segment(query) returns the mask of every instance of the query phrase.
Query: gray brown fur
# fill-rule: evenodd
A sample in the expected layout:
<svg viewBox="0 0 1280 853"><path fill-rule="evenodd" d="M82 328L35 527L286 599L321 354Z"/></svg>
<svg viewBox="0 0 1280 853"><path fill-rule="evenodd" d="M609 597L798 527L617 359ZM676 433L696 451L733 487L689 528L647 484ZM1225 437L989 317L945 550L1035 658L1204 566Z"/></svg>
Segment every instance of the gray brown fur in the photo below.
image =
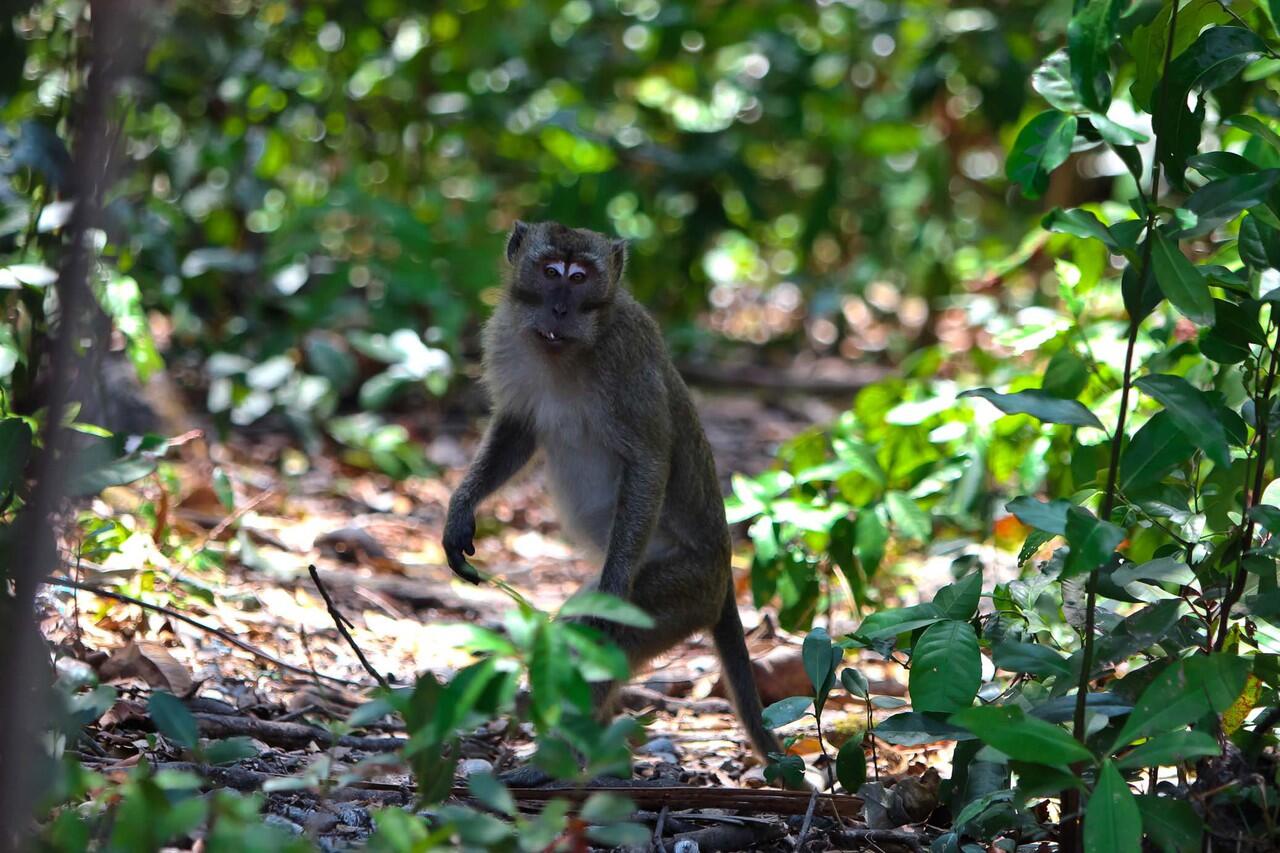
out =
<svg viewBox="0 0 1280 853"><path fill-rule="evenodd" d="M549 223L516 225L508 245L511 274L506 293L484 331L484 376L495 410L475 461L451 500L443 544L453 569L468 580L478 580L462 555L473 553L475 507L541 450L546 460L548 481L565 530L604 562L595 587L633 602L653 616L655 627L644 630L599 623L626 652L632 669L698 631L710 629L740 716L755 749L763 756L780 748L765 725L732 589L730 541L712 455L686 386L672 364L656 323L620 284L625 265L625 244L593 232ZM553 257L563 270L587 270L581 281L570 282L546 271Z"/></svg>

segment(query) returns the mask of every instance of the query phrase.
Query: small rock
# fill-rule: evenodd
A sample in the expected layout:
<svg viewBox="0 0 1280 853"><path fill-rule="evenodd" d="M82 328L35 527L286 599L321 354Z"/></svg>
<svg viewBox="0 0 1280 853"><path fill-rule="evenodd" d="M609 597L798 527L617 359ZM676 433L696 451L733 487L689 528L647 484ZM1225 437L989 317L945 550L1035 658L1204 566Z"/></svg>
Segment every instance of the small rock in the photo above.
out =
<svg viewBox="0 0 1280 853"><path fill-rule="evenodd" d="M663 737L659 737L651 740L634 750L640 754L659 755L657 754L674 755L678 751L673 741L669 738Z"/></svg>
<svg viewBox="0 0 1280 853"><path fill-rule="evenodd" d="M372 827L371 819L366 809L360 806L341 804L337 806L338 816L341 822L348 826L367 829Z"/></svg>
<svg viewBox="0 0 1280 853"><path fill-rule="evenodd" d="M461 761L458 766L458 774L461 778L465 779L475 774L482 773L492 773L493 769L492 763L484 759L473 758Z"/></svg>
<svg viewBox="0 0 1280 853"><path fill-rule="evenodd" d="M263 818L264 823L287 831L293 835L301 835L303 831L303 827L298 824L279 815L267 813Z"/></svg>

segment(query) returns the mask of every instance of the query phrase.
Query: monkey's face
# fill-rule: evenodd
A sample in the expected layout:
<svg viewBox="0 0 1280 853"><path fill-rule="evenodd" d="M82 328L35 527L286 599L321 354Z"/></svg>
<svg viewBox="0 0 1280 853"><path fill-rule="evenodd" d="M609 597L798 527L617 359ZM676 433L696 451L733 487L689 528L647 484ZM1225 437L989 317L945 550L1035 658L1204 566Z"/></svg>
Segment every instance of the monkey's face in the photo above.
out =
<svg viewBox="0 0 1280 853"><path fill-rule="evenodd" d="M625 244L585 229L571 229L556 223L516 224L509 242L507 252L513 271L510 293L511 306L522 329L549 352L554 353L577 347L591 347L600 332L603 314L612 303L625 260Z"/></svg>

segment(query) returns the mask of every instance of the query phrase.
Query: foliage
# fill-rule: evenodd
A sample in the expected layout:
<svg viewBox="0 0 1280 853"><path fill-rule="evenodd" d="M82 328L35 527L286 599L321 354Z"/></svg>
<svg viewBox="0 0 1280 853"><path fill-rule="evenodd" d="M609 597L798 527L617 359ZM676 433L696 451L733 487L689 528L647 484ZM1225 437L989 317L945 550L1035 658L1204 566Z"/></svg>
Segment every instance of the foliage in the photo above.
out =
<svg viewBox="0 0 1280 853"><path fill-rule="evenodd" d="M167 354L225 428L282 419L314 442L335 413L378 413L432 399L447 387L499 285L501 233L516 218L556 218L621 234L632 242L631 280L640 298L660 315L680 352L703 352L723 342L780 343L824 353L902 353L923 330L931 302L994 261L1019 231L996 184L1000 135L1019 119L1034 42L1061 36L1062 24L1031 1L1011 3L999 16L977 8L946 12L948 5L779 3L733 13L691 2L464 0L426 9L396 0L363 4L255 2L172 4L149 19L146 77L121 106L126 179L112 194L100 296L143 373L160 364L143 314L161 318ZM0 68L0 150L6 150L0 196L0 280L38 332L67 214L67 112L83 80L75 49L86 31L81 0L30 3L1 34L21 62ZM329 429L361 461L400 476L415 469L404 440L389 453L352 442L350 428ZM32 380L41 356L20 334L0 342L17 387ZM716 307L711 338L700 320L709 296ZM37 406L20 386L15 410L28 414ZM495 14L509 21L498 39L487 22Z"/></svg>
<svg viewBox="0 0 1280 853"><path fill-rule="evenodd" d="M1275 245L1280 245L1280 140L1270 122L1277 113L1275 21L1251 4L1127 4L1096 0L1075 5L1066 52L1048 56L1032 83L1051 108L1028 119L1012 143L1008 174L1031 198L1043 194L1053 171L1065 163L1113 157L1129 172L1116 180L1117 201L1048 213L1039 240L1057 281L1022 294L1035 321L1007 331L998 316L987 325L1006 355L981 371L996 386L959 393L934 378L940 355L922 352L901 381L867 389L830 433L806 435L783 450L784 469L736 485L730 516L752 521L753 588L762 603L777 595L791 624L803 627L832 599L833 580L846 580L859 607L869 599L868 584L891 550L954 533L1007 546L1015 529L1026 537L1016 564L1028 567L1021 578L984 587L972 559L956 563L957 580L923 604L874 612L840 645L867 648L908 662L913 710L884 720L871 735L893 742L956 739L955 780L983 771L983 788L954 784L949 805L956 822L941 849L956 849L970 840L1043 837L1030 806L1062 792L1064 811L1085 808L1082 835L1064 824L1064 843L1093 851L1136 849L1144 835L1165 849L1195 849L1207 824L1221 832L1226 811L1234 833L1265 850L1272 816L1264 802L1194 782L1205 798L1197 810L1184 801L1188 789L1155 780L1158 767L1175 767L1219 780L1247 754L1246 767L1259 769L1259 745L1274 742L1278 641L1275 462L1277 345ZM1142 775L1151 776L1145 796L1131 790ZM1034 261L1024 256L1011 261L1007 275ZM990 655L997 674L981 675L984 655ZM993 505L1005 504L1009 517L994 519Z"/></svg>

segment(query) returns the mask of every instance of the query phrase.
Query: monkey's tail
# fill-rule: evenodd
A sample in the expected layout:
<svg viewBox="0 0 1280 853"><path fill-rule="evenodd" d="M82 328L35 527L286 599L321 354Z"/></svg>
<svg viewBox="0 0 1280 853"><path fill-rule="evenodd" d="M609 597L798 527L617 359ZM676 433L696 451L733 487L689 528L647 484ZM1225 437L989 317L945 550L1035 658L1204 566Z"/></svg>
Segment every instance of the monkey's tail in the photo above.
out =
<svg viewBox="0 0 1280 853"><path fill-rule="evenodd" d="M769 753L782 753L781 746L772 731L764 725L762 704L756 684L740 618L731 583L720 616L713 630L713 638L722 666L723 675L739 717L757 754L767 762Z"/></svg>

